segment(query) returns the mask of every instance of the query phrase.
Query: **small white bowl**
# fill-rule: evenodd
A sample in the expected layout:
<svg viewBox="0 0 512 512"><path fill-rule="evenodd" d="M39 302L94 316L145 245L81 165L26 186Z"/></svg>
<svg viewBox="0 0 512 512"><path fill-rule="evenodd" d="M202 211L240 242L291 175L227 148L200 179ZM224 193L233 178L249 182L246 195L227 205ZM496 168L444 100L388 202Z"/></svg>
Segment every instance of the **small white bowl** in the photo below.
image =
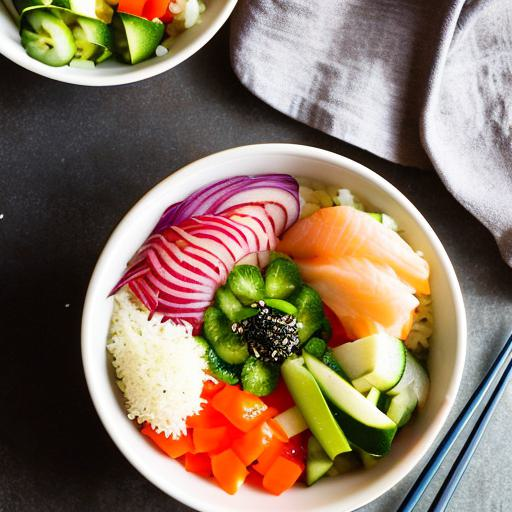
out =
<svg viewBox="0 0 512 512"><path fill-rule="evenodd" d="M203 47L219 30L226 21L235 7L237 0L208 0L206 10L202 15L201 22L182 33L176 40L171 50L165 55L161 57L155 57L136 65L123 64L111 59L97 66L93 69L82 69L68 66L54 67L44 64L28 56L21 44L18 29L4 3L0 1L0 53L17 64L40 75L60 81L78 85L97 86L109 86L137 82L169 70L184 61Z"/></svg>
<svg viewBox="0 0 512 512"><path fill-rule="evenodd" d="M310 147L286 144L264 144L237 148L221 152L199 160L174 173L151 190L135 205L116 228L101 255L93 274L86 297L82 323L82 355L86 378L94 404L107 431L128 460L149 480L169 495L195 509L206 512L252 512L351 511L370 502L394 486L412 470L429 448L439 433L454 402L462 375L466 348L466 321L463 301L456 276L446 253L431 227L417 210L399 191L378 175L358 163L333 153ZM170 204L183 199L193 191L207 183L232 176L279 172L315 178L329 184L347 187L378 211L386 212L395 218L409 243L416 249L422 251L430 264L435 327L429 361L431 380L431 392L425 407L397 437L390 454L372 469L323 480L311 488L297 486L277 498L245 485L236 495L230 496L209 481L186 472L181 465L162 454L139 433L136 425L127 419L120 394L114 383L114 373L107 360L105 345L113 301L107 297L131 257L150 232L165 208Z"/></svg>

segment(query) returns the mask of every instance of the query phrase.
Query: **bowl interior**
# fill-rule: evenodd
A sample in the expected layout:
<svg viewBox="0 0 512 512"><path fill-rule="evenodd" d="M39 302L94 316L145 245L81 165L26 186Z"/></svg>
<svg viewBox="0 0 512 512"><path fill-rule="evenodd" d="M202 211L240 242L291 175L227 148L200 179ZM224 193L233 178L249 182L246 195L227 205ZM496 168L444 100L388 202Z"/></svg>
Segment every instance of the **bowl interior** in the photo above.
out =
<svg viewBox="0 0 512 512"><path fill-rule="evenodd" d="M83 358L89 387L98 412L109 433L127 458L150 480L164 491L198 510L219 511L273 511L352 510L374 499L394 485L410 471L426 451L439 431L453 403L460 381L465 354L465 317L459 288L450 263L439 241L426 222L408 200L381 178L362 166L340 156L316 149L290 145L262 145L235 149L214 155L190 165L165 180L143 197L122 221L111 237L99 261L90 284L83 319ZM348 188L377 210L386 212L396 219L407 240L415 249L423 251L431 266L431 279L435 324L429 363L432 385L429 401L413 422L402 431L393 445L392 453L370 471L360 471L335 478L325 479L312 488L296 487L279 497L271 496L245 485L235 496L229 496L211 483L188 473L177 463L158 452L139 434L135 425L127 419L119 392L113 382L113 373L107 361L105 343L112 307L112 300L106 297L120 275L126 263L151 230L166 206L185 197L200 186L219 179L240 174L258 174L280 172L309 177Z"/></svg>
<svg viewBox="0 0 512 512"><path fill-rule="evenodd" d="M192 55L211 39L228 18L236 4L238 0L206 0L207 10L203 13L201 22L182 33L176 40L172 48L165 56L153 58L133 66L122 64L111 59L97 66L93 69L82 69L66 66L54 68L41 63L27 55L21 44L17 26L4 3L0 1L0 53L25 68L47 77L74 84L95 86L124 84L145 79L168 70L177 65Z"/></svg>

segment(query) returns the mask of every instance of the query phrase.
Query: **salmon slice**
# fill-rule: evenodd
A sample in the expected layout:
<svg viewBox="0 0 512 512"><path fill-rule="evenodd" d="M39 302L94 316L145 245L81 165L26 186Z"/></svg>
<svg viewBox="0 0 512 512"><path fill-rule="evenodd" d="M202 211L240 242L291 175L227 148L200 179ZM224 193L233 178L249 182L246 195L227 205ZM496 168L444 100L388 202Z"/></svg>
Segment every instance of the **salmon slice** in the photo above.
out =
<svg viewBox="0 0 512 512"><path fill-rule="evenodd" d="M365 258L380 265L389 265L403 281L412 286L420 294L430 294L429 280L429 264L420 256L395 232L384 226L368 214L347 206L336 206L327 208L322 208L310 216L295 223L284 235L276 250L297 258L354 256Z"/></svg>
<svg viewBox="0 0 512 512"><path fill-rule="evenodd" d="M406 339L412 325L413 313L419 303L413 293L413 289L402 281L390 266L376 264L368 259L349 256L338 258L295 259L304 281L318 291L325 304L334 311L350 338L356 339L380 332L384 332L401 339Z"/></svg>

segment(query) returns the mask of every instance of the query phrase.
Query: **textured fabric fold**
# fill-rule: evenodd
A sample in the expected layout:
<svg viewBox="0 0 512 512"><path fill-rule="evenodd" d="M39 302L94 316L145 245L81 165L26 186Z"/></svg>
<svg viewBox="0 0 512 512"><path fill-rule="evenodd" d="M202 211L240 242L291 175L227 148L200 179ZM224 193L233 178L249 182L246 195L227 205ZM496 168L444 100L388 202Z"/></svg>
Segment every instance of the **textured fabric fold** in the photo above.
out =
<svg viewBox="0 0 512 512"><path fill-rule="evenodd" d="M512 0L430 0L256 0L240 0L232 20L231 53L233 68L243 84L257 96L278 110L300 121L396 163L426 169L434 167L451 193L493 233L508 264L512 266Z"/></svg>

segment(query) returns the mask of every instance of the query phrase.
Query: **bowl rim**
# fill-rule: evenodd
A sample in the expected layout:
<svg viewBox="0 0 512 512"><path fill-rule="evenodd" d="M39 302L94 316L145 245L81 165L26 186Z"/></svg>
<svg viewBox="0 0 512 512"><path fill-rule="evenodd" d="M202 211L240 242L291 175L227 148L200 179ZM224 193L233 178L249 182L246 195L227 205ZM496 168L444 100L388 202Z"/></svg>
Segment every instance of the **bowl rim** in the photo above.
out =
<svg viewBox="0 0 512 512"><path fill-rule="evenodd" d="M53 67L42 63L28 56L24 51L19 52L18 45L21 49L21 43L12 44L8 40L6 44L0 44L0 54L20 66L39 75L61 82L76 85L89 86L93 87L97 86L101 87L121 85L137 82L150 78L172 69L186 60L197 52L212 39L228 19L239 0L225 0L225 4L204 32L199 35L176 55L166 59L153 57L150 64L143 67L132 66L131 70L119 75L97 75L93 70L79 75L62 73L62 67ZM4 5L6 16L12 18L8 8Z"/></svg>
<svg viewBox="0 0 512 512"><path fill-rule="evenodd" d="M439 434L454 404L462 378L466 356L467 338L467 324L464 303L458 280L450 260L442 244L427 221L410 201L395 187L381 176L363 165L348 158L326 150L304 145L285 143L268 143L242 146L221 151L199 159L184 166L162 180L144 194L124 216L113 231L103 249L92 274L84 303L81 331L81 349L83 366L88 389L95 408L105 429L123 455L143 476L168 495L194 509L221 512L225 510L210 503L207 510L200 498L175 487L171 493L167 484L160 480L157 476L147 472L138 458L133 457L125 443L116 432L115 425L111 424L101 402L101 394L96 392L89 356L92 344L88 342L91 320L92 300L96 294L95 290L99 285L103 265L111 250L120 240L133 214L170 182L195 174L200 174L204 164L236 157L260 155L299 156L315 159L341 167L374 183L408 212L421 227L446 274L456 314L455 318L457 335L454 368L446 391L444 404L436 413L429 428L421 439L421 446L415 459L405 464L380 488L367 493L356 507L361 507L373 501L403 480L423 458ZM335 510L331 504L314 510Z"/></svg>

